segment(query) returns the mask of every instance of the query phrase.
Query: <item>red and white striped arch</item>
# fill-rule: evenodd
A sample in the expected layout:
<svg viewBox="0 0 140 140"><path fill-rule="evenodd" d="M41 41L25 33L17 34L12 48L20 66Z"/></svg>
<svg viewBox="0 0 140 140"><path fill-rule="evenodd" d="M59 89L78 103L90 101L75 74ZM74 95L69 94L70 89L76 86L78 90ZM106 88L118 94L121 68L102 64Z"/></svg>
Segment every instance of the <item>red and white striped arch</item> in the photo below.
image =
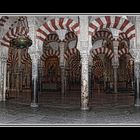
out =
<svg viewBox="0 0 140 140"><path fill-rule="evenodd" d="M7 64L9 67L12 63L14 67L14 63L15 65L17 63L19 59L18 54L18 49L14 49L14 50L9 49L8 56ZM31 64L32 62L29 54L28 53L28 49L26 49L23 53L22 51L23 54L21 58L21 64Z"/></svg>
<svg viewBox="0 0 140 140"><path fill-rule="evenodd" d="M60 56L60 52L52 49L49 50L46 51L46 53L45 51L41 57L41 60L44 61L48 58L52 56L56 56L59 57Z"/></svg>
<svg viewBox="0 0 140 140"><path fill-rule="evenodd" d="M79 55L80 53L77 48L72 48L70 49L69 49L65 52L64 57L66 61L71 58L71 57L75 55Z"/></svg>
<svg viewBox="0 0 140 140"><path fill-rule="evenodd" d="M47 39L46 37L45 42L46 45L52 42L59 42L59 38L57 34L55 33L56 34L51 34L47 35Z"/></svg>
<svg viewBox="0 0 140 140"><path fill-rule="evenodd" d="M118 38L116 39L121 42L121 41L126 40L128 40L128 38L126 34L122 32L123 33L120 33Z"/></svg>
<svg viewBox="0 0 140 140"><path fill-rule="evenodd" d="M73 32L68 32L67 34L66 32L65 38L65 42L69 42L75 40L77 40L78 39L76 34Z"/></svg>
<svg viewBox="0 0 140 140"><path fill-rule="evenodd" d="M9 18L8 16L2 16L0 19L0 26L4 26L4 25L7 21Z"/></svg>
<svg viewBox="0 0 140 140"><path fill-rule="evenodd" d="M99 17L93 21L89 24L89 34L92 35L97 31L98 31L105 28L115 28L119 30L120 30L126 34L129 39L133 39L131 38L135 37L135 26L128 20L118 16L105 16L103 17Z"/></svg>
<svg viewBox="0 0 140 140"><path fill-rule="evenodd" d="M120 57L125 54L128 54L129 53L129 49L127 48L123 48L120 50L118 50L118 57Z"/></svg>
<svg viewBox="0 0 140 140"><path fill-rule="evenodd" d="M104 67L103 66L103 61L98 57L96 57L94 61L93 71L95 76L99 78L102 76L103 76Z"/></svg>
<svg viewBox="0 0 140 140"><path fill-rule="evenodd" d="M28 52L28 49L25 49L22 56L21 61L22 64L30 64L31 66L32 62L32 61L30 56Z"/></svg>
<svg viewBox="0 0 140 140"><path fill-rule="evenodd" d="M80 62L80 57L77 55L72 55L68 60L68 62L70 70L70 77L71 79L76 78L78 80L80 78L81 72L80 73L81 69Z"/></svg>
<svg viewBox="0 0 140 140"><path fill-rule="evenodd" d="M98 33L97 31L93 37L92 35L92 42L94 42L99 39L101 38L104 39L108 39L112 41L114 40L112 33L108 31L98 31Z"/></svg>
<svg viewBox="0 0 140 140"><path fill-rule="evenodd" d="M69 18L63 17L62 18L58 18L52 19L46 23L41 26L37 31L37 36L40 40L44 41L48 34L49 34L56 31L56 30L63 29L67 29L67 30L75 32L77 34L81 33L80 32L79 23L74 21L74 20Z"/></svg>
<svg viewBox="0 0 140 140"><path fill-rule="evenodd" d="M9 49L8 56L7 64L9 67L12 63L13 65L14 67L14 64L16 64L18 60L18 49Z"/></svg>
<svg viewBox="0 0 140 140"><path fill-rule="evenodd" d="M106 47L100 47L102 48L93 49L91 52L91 54L92 58L93 58L99 54L104 54L108 57L110 58L108 59L112 59L114 56L114 54L112 50Z"/></svg>
<svg viewBox="0 0 140 140"><path fill-rule="evenodd" d="M3 46L10 47L10 41L15 38L20 34L25 35L27 35L27 29L26 31L25 27L17 27L13 28L7 32L3 38L2 37L1 44Z"/></svg>
<svg viewBox="0 0 140 140"><path fill-rule="evenodd" d="M12 49L9 49L8 52L8 56L7 65L10 66L13 60L13 56L14 56L12 52Z"/></svg>

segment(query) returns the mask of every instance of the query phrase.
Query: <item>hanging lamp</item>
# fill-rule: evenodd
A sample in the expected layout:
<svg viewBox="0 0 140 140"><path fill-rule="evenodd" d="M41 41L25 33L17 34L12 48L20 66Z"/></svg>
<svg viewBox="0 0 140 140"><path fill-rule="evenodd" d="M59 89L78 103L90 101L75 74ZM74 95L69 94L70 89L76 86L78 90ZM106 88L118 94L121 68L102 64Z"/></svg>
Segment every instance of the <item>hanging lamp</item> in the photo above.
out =
<svg viewBox="0 0 140 140"><path fill-rule="evenodd" d="M12 47L20 49L27 48L31 46L32 45L32 41L28 35L26 34L24 34L18 33L18 36L10 41L11 48ZM20 27L24 27L28 34L29 30L27 19L26 17L19 17L17 26Z"/></svg>

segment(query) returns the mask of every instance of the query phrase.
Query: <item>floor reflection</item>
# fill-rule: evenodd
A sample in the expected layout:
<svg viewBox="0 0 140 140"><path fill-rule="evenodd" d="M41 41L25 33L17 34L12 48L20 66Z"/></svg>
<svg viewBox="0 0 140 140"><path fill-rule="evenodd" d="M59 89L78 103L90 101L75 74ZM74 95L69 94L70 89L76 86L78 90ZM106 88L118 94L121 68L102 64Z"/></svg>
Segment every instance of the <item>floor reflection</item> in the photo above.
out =
<svg viewBox="0 0 140 140"><path fill-rule="evenodd" d="M39 100L39 108L35 109L31 108L29 103L24 103L19 100L19 99L15 101L16 100L12 99L7 100L5 104L1 102L0 105L0 123L1 125L6 124L26 124L34 124L39 125L37 124L46 125L86 125L84 124L93 125L99 125L103 124L108 125L123 125L121 124L128 125L132 124L139 125L140 123L140 108L136 107L134 107L134 97L132 93L116 93L118 94L108 93L109 94L103 93L103 92L99 94L95 92L92 96L90 95L89 105L91 110L87 111L81 111L80 108L80 92L78 91L76 92L72 92L68 94L66 94L62 99L61 94L62 93L40 93Z"/></svg>

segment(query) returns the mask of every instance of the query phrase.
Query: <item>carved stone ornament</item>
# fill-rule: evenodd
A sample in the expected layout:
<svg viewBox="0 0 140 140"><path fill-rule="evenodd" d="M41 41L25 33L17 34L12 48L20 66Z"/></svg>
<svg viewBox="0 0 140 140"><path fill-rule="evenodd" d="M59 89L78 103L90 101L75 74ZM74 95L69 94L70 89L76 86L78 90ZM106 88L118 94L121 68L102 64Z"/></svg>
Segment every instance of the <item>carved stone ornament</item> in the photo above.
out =
<svg viewBox="0 0 140 140"><path fill-rule="evenodd" d="M35 52L31 54L30 55L30 56L32 60L32 62L36 63L36 61L37 63L40 57L40 54L36 52Z"/></svg>
<svg viewBox="0 0 140 140"><path fill-rule="evenodd" d="M119 60L118 57L114 57L112 60L112 65L114 68L118 68L119 64Z"/></svg>
<svg viewBox="0 0 140 140"><path fill-rule="evenodd" d="M130 49L130 51L129 51L132 56L135 60L135 62L140 62L140 49Z"/></svg>
<svg viewBox="0 0 140 140"><path fill-rule="evenodd" d="M3 63L7 63L7 59L9 59L5 56L3 56L2 55L1 60Z"/></svg>

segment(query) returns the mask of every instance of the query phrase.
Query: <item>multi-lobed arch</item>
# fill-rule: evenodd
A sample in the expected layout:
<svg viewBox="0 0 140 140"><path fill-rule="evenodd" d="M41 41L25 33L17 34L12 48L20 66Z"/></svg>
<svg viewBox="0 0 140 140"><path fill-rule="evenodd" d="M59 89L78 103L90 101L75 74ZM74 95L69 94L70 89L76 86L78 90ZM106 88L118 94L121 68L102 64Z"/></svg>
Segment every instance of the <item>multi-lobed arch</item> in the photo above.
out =
<svg viewBox="0 0 140 140"><path fill-rule="evenodd" d="M42 41L44 41L48 34L49 34L56 31L56 30L63 29L64 29L75 32L77 34L81 33L80 32L79 23L74 21L74 20L69 18L63 17L59 18L52 19L41 26L37 31L37 38L41 40Z"/></svg>
<svg viewBox="0 0 140 140"><path fill-rule="evenodd" d="M135 25L134 25L128 20L119 16L105 16L103 17L99 17L94 20L91 23L90 21L89 28L89 34L92 35L96 33L94 32L101 30L105 28L115 28L119 30L120 30L126 34L129 39L133 39L131 38L135 37Z"/></svg>
<svg viewBox="0 0 140 140"><path fill-rule="evenodd" d="M133 24L131 23L126 19L120 17L114 16L106 16L104 17L99 17L89 24L89 32L91 33L99 31L96 35L92 37L96 40L98 36L99 37L109 38L109 39L113 40L112 35L106 32L108 31L100 31L101 30L105 28L110 28L108 27L116 28L124 32L123 34L120 34L118 41L119 39L119 41L125 38L131 39L132 38L135 36L135 28ZM76 34L79 34L80 30L79 25L79 23L74 21L73 19L65 18L55 18L42 25L37 31L37 37L43 41L47 38L48 34L55 32L56 30L63 29L67 29ZM25 34L27 34L27 32L25 28L23 27L15 27L17 28L13 28L6 33L1 42L1 45L8 47L10 47L10 40L18 36L18 33ZM93 56L102 53L104 53L111 58L113 57L111 50L103 48L101 48L94 50ZM67 60L69 56L76 52L75 48L74 48L69 51L69 49L65 54L65 59ZM127 50L126 52L124 47L122 50L119 50L119 55L121 55L124 50L127 54ZM28 58L27 56L24 58ZM57 40L58 42L58 37Z"/></svg>

